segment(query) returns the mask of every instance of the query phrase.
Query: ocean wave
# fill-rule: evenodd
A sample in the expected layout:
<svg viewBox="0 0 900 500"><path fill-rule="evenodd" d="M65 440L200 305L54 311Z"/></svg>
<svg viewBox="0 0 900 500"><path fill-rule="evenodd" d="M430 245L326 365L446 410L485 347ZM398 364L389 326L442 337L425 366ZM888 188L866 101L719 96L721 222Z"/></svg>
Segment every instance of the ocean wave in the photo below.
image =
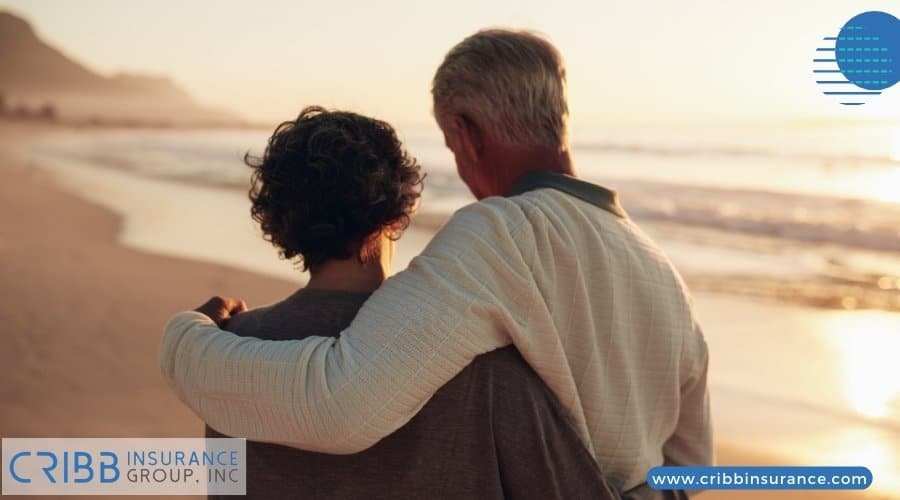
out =
<svg viewBox="0 0 900 500"><path fill-rule="evenodd" d="M793 241L834 243L851 247L896 252L900 250L900 204L819 194L790 193L746 188L726 188L643 180L597 177L586 171L589 179L617 189L628 212L637 220L661 221L738 233L769 236ZM164 135L148 133L102 135L87 141L82 135L68 141L56 139L40 146L40 153L77 158L104 167L125 169L144 175L244 190L248 187L250 170L240 161L246 146L262 139L255 136L212 134L196 135ZM429 169L423 205L446 215L472 201L469 191L449 167ZM722 149L734 154L757 154L750 150ZM595 147L612 148L621 146L599 143ZM665 148L652 148L647 150L673 151Z"/></svg>
<svg viewBox="0 0 900 500"><path fill-rule="evenodd" d="M900 253L900 204L859 199L742 189L713 188L646 181L611 179L590 179L619 191L623 205L631 217L639 221L658 221L746 234L772 237L808 243L832 243L851 247ZM456 177L431 174L428 178L426 196L443 201L437 205L445 210L455 209L472 200L466 188ZM435 206L426 199L426 206Z"/></svg>
<svg viewBox="0 0 900 500"><path fill-rule="evenodd" d="M875 155L840 153L818 153L801 151L789 152L750 146L720 146L710 145L670 146L650 145L638 142L594 141L582 141L573 143L573 149L591 153L612 154L645 155L667 157L719 157L724 159L738 157L754 157L764 159L814 163L826 166L839 165L854 165L863 164L896 166L897 162L887 154Z"/></svg>
<svg viewBox="0 0 900 500"><path fill-rule="evenodd" d="M624 205L634 219L672 222L688 225L807 242L832 243L853 247L885 251L900 251L900 205L878 201L810 195L779 193L763 191L682 186L649 182L612 181L621 194Z"/></svg>

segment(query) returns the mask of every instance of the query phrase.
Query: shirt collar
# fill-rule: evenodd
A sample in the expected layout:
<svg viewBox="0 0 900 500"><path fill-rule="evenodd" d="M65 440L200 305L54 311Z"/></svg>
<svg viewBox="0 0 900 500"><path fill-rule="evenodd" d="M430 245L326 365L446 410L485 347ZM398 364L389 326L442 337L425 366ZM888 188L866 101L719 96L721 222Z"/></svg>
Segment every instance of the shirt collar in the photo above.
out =
<svg viewBox="0 0 900 500"><path fill-rule="evenodd" d="M588 202L621 218L629 218L624 209L619 203L618 195L616 191L561 173L544 170L525 173L515 181L506 196L515 196L533 190L543 188L552 188Z"/></svg>

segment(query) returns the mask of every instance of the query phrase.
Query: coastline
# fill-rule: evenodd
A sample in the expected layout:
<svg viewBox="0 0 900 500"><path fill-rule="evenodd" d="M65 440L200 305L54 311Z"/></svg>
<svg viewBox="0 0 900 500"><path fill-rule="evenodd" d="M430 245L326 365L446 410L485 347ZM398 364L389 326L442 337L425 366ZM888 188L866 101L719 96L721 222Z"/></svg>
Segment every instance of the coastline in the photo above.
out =
<svg viewBox="0 0 900 500"><path fill-rule="evenodd" d="M125 222L114 212L70 194L59 186L59 177L13 154L31 137L41 133L41 127L10 128L0 123L0 197L4 210L0 211L6 236L0 238L0 273L5 301L0 311L7 347L0 356L4 383L2 401L5 409L0 431L4 437L53 435L71 437L130 436L161 437L201 435L203 424L170 393L158 374L156 355L161 329L171 314L216 294L245 297L251 307L277 300L294 290L302 280L291 281L197 260L156 255L128 248L117 242ZM821 498L827 499L890 498L865 492L721 491L704 493L701 498ZM720 464L766 465L798 463L776 456L747 451L722 442L717 449Z"/></svg>
<svg viewBox="0 0 900 500"><path fill-rule="evenodd" d="M158 372L156 357L162 327L172 314L214 294L242 295L255 306L276 300L296 289L296 284L214 264L152 255L122 247L115 241L123 222L115 214L60 190L52 175L9 154L34 130L4 130L0 154L0 221L5 229L0 241L0 278L4 298L0 313L0 324L4 324L4 348L0 357L3 378L2 397L4 412L0 432L4 437L47 436L84 437L140 436L177 437L202 435L202 423L169 392Z"/></svg>

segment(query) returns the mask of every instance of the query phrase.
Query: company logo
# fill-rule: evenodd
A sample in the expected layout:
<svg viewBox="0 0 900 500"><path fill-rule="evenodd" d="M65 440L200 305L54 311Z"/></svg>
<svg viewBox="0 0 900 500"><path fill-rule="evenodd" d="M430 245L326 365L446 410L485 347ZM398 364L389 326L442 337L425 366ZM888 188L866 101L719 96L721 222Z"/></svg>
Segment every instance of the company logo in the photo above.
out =
<svg viewBox="0 0 900 500"><path fill-rule="evenodd" d="M861 106L875 98L900 80L900 20L891 14L878 11L870 11L855 16L844 25L836 36L823 37L823 47L817 47L813 71L817 83L825 95L837 97L841 105L852 106Z"/></svg>
<svg viewBox="0 0 900 500"><path fill-rule="evenodd" d="M164 438L157 439L131 438L84 439L3 438L2 443L2 495L50 495L195 494L240 495L246 492L246 441L242 439Z"/></svg>

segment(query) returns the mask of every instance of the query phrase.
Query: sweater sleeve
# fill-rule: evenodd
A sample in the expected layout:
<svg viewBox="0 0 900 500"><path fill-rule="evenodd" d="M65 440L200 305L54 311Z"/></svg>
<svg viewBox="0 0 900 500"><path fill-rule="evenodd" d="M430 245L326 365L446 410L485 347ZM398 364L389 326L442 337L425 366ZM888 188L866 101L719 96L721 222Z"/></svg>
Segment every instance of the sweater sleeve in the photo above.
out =
<svg viewBox="0 0 900 500"><path fill-rule="evenodd" d="M237 336L216 327L206 316L193 312L178 313L167 325L160 351L160 367L164 378L180 399L212 427L229 435L327 453L355 453L368 448L409 421L440 387L450 380L478 355L510 344L510 330L527 337L530 307L537 293L530 268L534 243L522 245L520 233L527 232L527 219L516 204L503 198L491 198L459 210L406 270L387 280L366 302L351 325L337 337L311 337L295 341L268 341Z"/></svg>
<svg viewBox="0 0 900 500"><path fill-rule="evenodd" d="M690 374L682 384L680 402L680 414L674 434L668 439L663 448L666 465L693 466L714 465L713 433L710 412L710 404L707 384L708 362L709 358L707 346L700 327L695 321L693 326L694 334L690 352L691 368Z"/></svg>

